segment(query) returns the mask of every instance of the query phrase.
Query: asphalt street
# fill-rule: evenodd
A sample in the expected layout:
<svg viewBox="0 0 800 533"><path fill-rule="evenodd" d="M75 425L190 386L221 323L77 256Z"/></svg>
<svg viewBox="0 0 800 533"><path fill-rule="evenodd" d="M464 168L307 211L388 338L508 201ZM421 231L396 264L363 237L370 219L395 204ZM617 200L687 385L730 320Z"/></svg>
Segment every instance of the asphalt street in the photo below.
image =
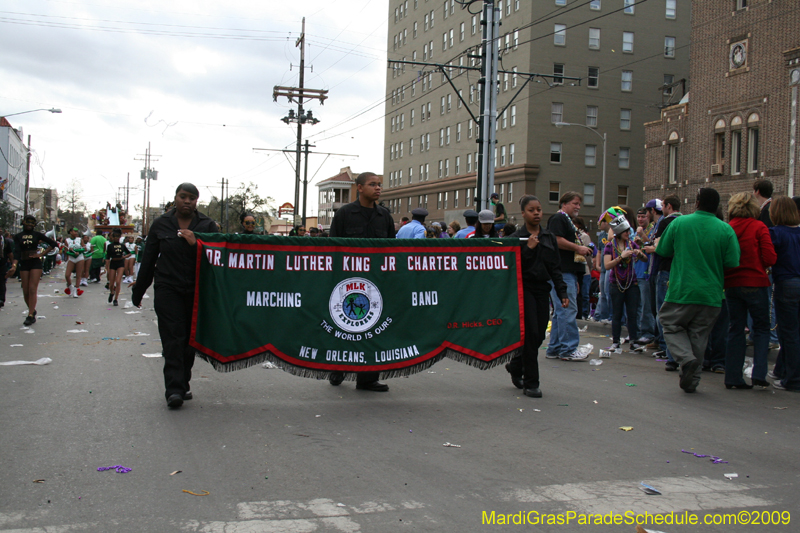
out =
<svg viewBox="0 0 800 533"><path fill-rule="evenodd" d="M598 366L540 358L543 399L530 399L513 387L503 366L485 372L447 359L412 377L391 380L388 394L355 390L352 381L338 387L261 366L222 374L198 359L192 385L194 398L178 410L168 410L163 395L162 358L142 356L162 351L150 298L141 310L130 308L130 291L124 290L118 307L108 306L103 286L91 285L78 300L63 296L63 268L42 279L37 323L24 330L25 309L18 281L9 281L7 305L0 313L0 362L52 358L50 365L0 366L0 530L31 533L175 531L194 532L353 532L522 530L541 532L632 532L650 514L647 531L675 532L797 531L800 526L799 395L780 391L726 391L721 374L705 373L696 395L680 391L677 373L666 372L650 353L615 355ZM581 338L597 349L609 345L610 326L591 324ZM579 518L600 515L623 523L583 525ZM704 525L703 520L731 520L734 514L749 525ZM664 515L680 523L654 525L652 515ZM264 325L290 328L302 335L307 324ZM124 474L98 468L119 465L132 469ZM642 481L662 493L650 496L640 489ZM546 520L570 520L568 524L535 524ZM681 526L693 516L701 523ZM520 519L527 525L501 525ZM753 525L778 519L779 525Z"/></svg>

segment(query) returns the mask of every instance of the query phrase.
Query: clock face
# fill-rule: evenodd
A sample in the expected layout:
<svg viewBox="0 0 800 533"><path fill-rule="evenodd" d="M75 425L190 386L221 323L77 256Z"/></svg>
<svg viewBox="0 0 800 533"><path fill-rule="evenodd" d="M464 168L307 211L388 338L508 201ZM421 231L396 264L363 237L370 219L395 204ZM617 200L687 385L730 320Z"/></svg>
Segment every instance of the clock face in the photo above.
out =
<svg viewBox="0 0 800 533"><path fill-rule="evenodd" d="M746 42L740 42L733 45L730 50L730 63L731 69L737 69L742 67L745 65L747 58L747 51Z"/></svg>

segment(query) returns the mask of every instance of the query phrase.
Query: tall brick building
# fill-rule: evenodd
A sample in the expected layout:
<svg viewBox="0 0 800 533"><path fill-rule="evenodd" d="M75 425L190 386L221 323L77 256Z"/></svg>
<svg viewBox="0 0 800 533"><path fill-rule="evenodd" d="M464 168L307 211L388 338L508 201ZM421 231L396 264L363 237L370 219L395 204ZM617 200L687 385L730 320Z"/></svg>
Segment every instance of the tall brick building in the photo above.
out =
<svg viewBox="0 0 800 533"><path fill-rule="evenodd" d="M691 0L655 0L637 3L633 0L496 0L495 5L501 18L500 69L510 71L499 78L498 113L497 133L495 187L513 221L520 222L518 201L525 193L539 196L546 216L556 213L560 195L571 190L584 194L583 216L593 221L610 204L641 205L644 168L644 123L658 118L661 85L688 77ZM384 184L382 199L397 221L421 205L431 212L428 221L462 221L461 212L475 206L477 131L468 110L479 114L479 73L458 68L479 63L473 57L481 43L481 2L469 2L470 10L453 0L389 0L388 59L449 64L455 90L436 67L391 64L386 77ZM607 139L605 207L602 203L603 133ZM529 81L522 73L545 74ZM555 123L569 123L572 127L557 127Z"/></svg>
<svg viewBox="0 0 800 533"><path fill-rule="evenodd" d="M793 0L695 0L692 5L690 76L691 87L688 100L662 110L660 120L645 125L645 199L676 194L684 203L686 212L693 211L696 194L700 187L711 186L720 191L724 204L735 192L750 191L756 179L769 179L774 185L776 194L793 195L797 176L798 94L800 87L800 3Z"/></svg>

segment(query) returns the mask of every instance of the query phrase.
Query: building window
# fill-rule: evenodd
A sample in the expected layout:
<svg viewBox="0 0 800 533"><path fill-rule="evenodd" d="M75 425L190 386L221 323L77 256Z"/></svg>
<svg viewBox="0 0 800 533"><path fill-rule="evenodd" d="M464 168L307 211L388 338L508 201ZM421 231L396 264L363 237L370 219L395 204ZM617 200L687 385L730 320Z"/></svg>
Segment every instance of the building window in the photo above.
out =
<svg viewBox="0 0 800 533"><path fill-rule="evenodd" d="M414 140L413 138L409 140L409 155L413 155Z"/></svg>
<svg viewBox="0 0 800 533"><path fill-rule="evenodd" d="M444 192L443 209L446 210L448 209L448 192Z"/></svg>
<svg viewBox="0 0 800 533"><path fill-rule="evenodd" d="M516 144L513 143L509 144L509 165L510 165L514 164L515 160L515 145Z"/></svg>
<svg viewBox="0 0 800 533"><path fill-rule="evenodd" d="M554 77L553 80L553 84L558 85L563 84L564 64L559 64L557 63L553 65L553 73Z"/></svg>
<svg viewBox="0 0 800 533"><path fill-rule="evenodd" d="M554 24L554 44L560 46L564 46L566 43L566 25L560 24Z"/></svg>
<svg viewBox="0 0 800 533"><path fill-rule="evenodd" d="M437 178L442 178L443 174L443 160L439 160L438 163L438 171Z"/></svg>
<svg viewBox="0 0 800 533"><path fill-rule="evenodd" d="M513 35L513 49L517 50L519 43L519 30L514 30Z"/></svg>
<svg viewBox="0 0 800 533"><path fill-rule="evenodd" d="M468 207L472 204L470 202L471 194L471 189L467 188L465 192L465 206Z"/></svg>
<svg viewBox="0 0 800 533"><path fill-rule="evenodd" d="M675 37L666 36L665 39L664 57L675 57L675 48L676 42Z"/></svg>
<svg viewBox="0 0 800 533"><path fill-rule="evenodd" d="M456 142L460 142L461 140L461 132L462 126L461 128L461 123L458 123L456 127Z"/></svg>
<svg viewBox="0 0 800 533"><path fill-rule="evenodd" d="M619 164L619 169L630 169L630 148L622 147L619 150L619 158L618 156Z"/></svg>
<svg viewBox="0 0 800 533"><path fill-rule="evenodd" d="M451 94L447 94L446 100L447 104L446 105L446 109L448 113L451 111L452 103L452 96Z"/></svg>
<svg viewBox="0 0 800 533"><path fill-rule="evenodd" d="M663 78L664 80L664 84L663 95L668 96L672 95L673 91L673 87L671 86L674 82L674 75L668 74L664 74Z"/></svg>
<svg viewBox="0 0 800 533"><path fill-rule="evenodd" d="M551 104L551 123L556 124L554 123L563 122L563 103L555 103L555 102Z"/></svg>
<svg viewBox="0 0 800 533"><path fill-rule="evenodd" d="M623 13L633 15L634 13L636 0L624 0L623 4L624 8Z"/></svg>
<svg viewBox="0 0 800 533"><path fill-rule="evenodd" d="M634 32L623 32L623 37L622 50L623 52L632 53L634 49Z"/></svg>
<svg viewBox="0 0 800 533"><path fill-rule="evenodd" d="M506 145L501 147L500 156L500 166L506 166L506 157L507 149Z"/></svg>
<svg viewBox="0 0 800 533"><path fill-rule="evenodd" d="M443 147L444 145L444 128L440 128L439 147Z"/></svg>
<svg viewBox="0 0 800 533"><path fill-rule="evenodd" d="M594 205L595 201L595 184L584 184L583 197L583 205Z"/></svg>
<svg viewBox="0 0 800 533"><path fill-rule="evenodd" d="M585 145L585 166L593 167L596 166L596 153L597 149L596 145Z"/></svg>
<svg viewBox="0 0 800 533"><path fill-rule="evenodd" d="M472 172L472 154L470 153L471 154L467 154L466 163L466 169L468 173L471 172Z"/></svg>
<svg viewBox="0 0 800 533"><path fill-rule="evenodd" d="M555 5L558 6L566 6L567 2L567 0L555 0Z"/></svg>
<svg viewBox="0 0 800 533"><path fill-rule="evenodd" d="M738 10L742 10L747 8L750 1L746 0L736 0L736 9Z"/></svg>
<svg viewBox="0 0 800 533"><path fill-rule="evenodd" d="M590 5L590 9L595 10L600 10L601 8L601 0L591 0Z"/></svg>
<svg viewBox="0 0 800 533"><path fill-rule="evenodd" d="M597 127L598 110L598 106L586 106L586 125L592 127Z"/></svg>
<svg viewBox="0 0 800 533"><path fill-rule="evenodd" d="M714 160L715 164L720 165L724 164L725 154L725 135L724 131L714 134Z"/></svg>
<svg viewBox="0 0 800 533"><path fill-rule="evenodd" d="M550 149L550 162L553 163L560 164L562 156L562 143L551 142Z"/></svg>
<svg viewBox="0 0 800 533"><path fill-rule="evenodd" d="M678 179L677 167L678 165L678 144L669 145L668 177L670 184L676 184Z"/></svg>
<svg viewBox="0 0 800 533"><path fill-rule="evenodd" d="M631 130L631 115L632 111L629 109L620 109L620 130Z"/></svg>
<svg viewBox="0 0 800 533"><path fill-rule="evenodd" d="M446 97L444 96L441 97L440 106L440 115L444 115L445 113L445 107Z"/></svg>
<svg viewBox="0 0 800 533"><path fill-rule="evenodd" d="M677 4L677 0L666 0L666 19L676 19Z"/></svg>
<svg viewBox="0 0 800 533"><path fill-rule="evenodd" d="M600 49L600 28L589 28L589 49Z"/></svg>
<svg viewBox="0 0 800 533"><path fill-rule="evenodd" d="M749 127L748 130L748 172L753 173L757 172L759 168L759 128Z"/></svg>
<svg viewBox="0 0 800 533"><path fill-rule="evenodd" d="M560 182L550 182L549 185L549 199L548 197L550 203L557 203L560 198Z"/></svg>
<svg viewBox="0 0 800 533"><path fill-rule="evenodd" d="M448 145L450 144L450 139L451 127L449 126L447 126L445 132L445 144Z"/></svg>
<svg viewBox="0 0 800 533"><path fill-rule="evenodd" d="M444 175L445 177L449 176L450 172L449 158L448 160L447 158L445 161L445 171Z"/></svg>
<svg viewBox="0 0 800 533"><path fill-rule="evenodd" d="M593 88L597 88L599 85L599 67L588 67L588 87Z"/></svg>
<svg viewBox="0 0 800 533"><path fill-rule="evenodd" d="M455 162L454 169L455 175L459 175L460 173L460 156L456 156L455 158Z"/></svg>
<svg viewBox="0 0 800 533"><path fill-rule="evenodd" d="M501 118L501 126L504 130L507 126L507 119L508 111L507 109L502 113Z"/></svg>
<svg viewBox="0 0 800 533"><path fill-rule="evenodd" d="M620 185L618 188L618 196L617 205L627 205L628 201L628 191L629 187Z"/></svg>
<svg viewBox="0 0 800 533"><path fill-rule="evenodd" d="M415 111L416 110L412 109L410 111L410 126L414 126L415 115Z"/></svg>
<svg viewBox="0 0 800 533"><path fill-rule="evenodd" d="M471 18L471 35L475 35L476 34L477 20L477 15L473 15Z"/></svg>
<svg viewBox="0 0 800 533"><path fill-rule="evenodd" d="M425 165L425 181L428 181L429 179L429 165L427 162Z"/></svg>
<svg viewBox="0 0 800 533"><path fill-rule="evenodd" d="M443 35L443 39L442 50L445 51L447 50L447 34L446 31Z"/></svg>
<svg viewBox="0 0 800 533"><path fill-rule="evenodd" d="M731 131L731 150L730 154L731 160L731 174L736 175L741 173L741 146L742 136L740 130Z"/></svg>
<svg viewBox="0 0 800 533"><path fill-rule="evenodd" d="M633 71L623 70L621 76L621 90L627 92L632 91L632 79Z"/></svg>
<svg viewBox="0 0 800 533"><path fill-rule="evenodd" d="M408 172L408 183L411 184L413 179L413 168L409 167Z"/></svg>
<svg viewBox="0 0 800 533"><path fill-rule="evenodd" d="M473 136L473 126L474 122L471 120L469 120L468 123L468 138L470 138L470 140Z"/></svg>
<svg viewBox="0 0 800 533"><path fill-rule="evenodd" d="M512 127L516 125L516 105L512 105L510 109L511 109L511 117L510 124Z"/></svg>
<svg viewBox="0 0 800 533"><path fill-rule="evenodd" d="M509 183L508 185L507 196L507 203L512 203L513 201L513 183Z"/></svg>
<svg viewBox="0 0 800 533"><path fill-rule="evenodd" d="M458 208L459 204L458 199L459 201L459 191L457 190L454 191L453 204L453 208L456 209Z"/></svg>

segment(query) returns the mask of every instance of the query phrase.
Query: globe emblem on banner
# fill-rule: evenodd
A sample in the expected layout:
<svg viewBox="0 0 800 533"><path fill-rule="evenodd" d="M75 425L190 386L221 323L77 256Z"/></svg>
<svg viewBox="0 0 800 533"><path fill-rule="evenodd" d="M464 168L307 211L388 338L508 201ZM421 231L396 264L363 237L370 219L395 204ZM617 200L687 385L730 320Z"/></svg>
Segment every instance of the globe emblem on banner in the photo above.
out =
<svg viewBox="0 0 800 533"><path fill-rule="evenodd" d="M349 278L338 283L333 289L329 302L329 309L333 322L344 331L351 333L359 333L369 330L380 320L383 305L381 293L375 284L365 278Z"/></svg>

